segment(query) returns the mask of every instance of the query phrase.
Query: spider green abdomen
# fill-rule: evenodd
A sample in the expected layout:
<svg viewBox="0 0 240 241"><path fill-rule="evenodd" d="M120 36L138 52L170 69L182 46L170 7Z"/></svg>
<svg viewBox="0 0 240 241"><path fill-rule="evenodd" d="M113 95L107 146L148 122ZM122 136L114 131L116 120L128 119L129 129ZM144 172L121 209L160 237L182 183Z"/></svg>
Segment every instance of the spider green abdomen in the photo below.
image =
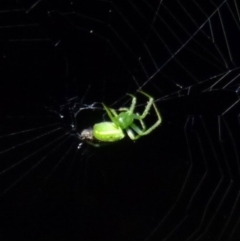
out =
<svg viewBox="0 0 240 241"><path fill-rule="evenodd" d="M93 128L93 134L94 138L100 141L107 142L114 142L123 139L125 135L124 134L121 128L116 126L114 123L110 122L103 122L101 123L95 124Z"/></svg>

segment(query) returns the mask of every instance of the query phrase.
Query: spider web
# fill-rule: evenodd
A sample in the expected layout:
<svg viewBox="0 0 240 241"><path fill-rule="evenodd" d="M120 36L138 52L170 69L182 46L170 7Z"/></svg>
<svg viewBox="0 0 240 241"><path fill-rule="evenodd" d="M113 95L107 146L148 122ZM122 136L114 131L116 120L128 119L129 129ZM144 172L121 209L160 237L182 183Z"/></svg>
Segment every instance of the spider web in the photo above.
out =
<svg viewBox="0 0 240 241"><path fill-rule="evenodd" d="M239 98L239 57L240 27L239 4L233 0L203 2L199 0L183 1L146 0L102 1L2 1L0 7L1 75L0 166L1 216L5 223L1 225L2 241L19 238L41 240L62 238L74 240L199 240L238 240L240 221ZM149 135L134 142L126 140L96 149L79 142L77 135L79 131L107 118L102 109L101 101L115 109L130 105L128 93L132 93L138 97L137 111L143 111L146 100L136 93L140 88L153 96L163 119L162 125ZM145 124L155 123L157 117L151 111Z"/></svg>

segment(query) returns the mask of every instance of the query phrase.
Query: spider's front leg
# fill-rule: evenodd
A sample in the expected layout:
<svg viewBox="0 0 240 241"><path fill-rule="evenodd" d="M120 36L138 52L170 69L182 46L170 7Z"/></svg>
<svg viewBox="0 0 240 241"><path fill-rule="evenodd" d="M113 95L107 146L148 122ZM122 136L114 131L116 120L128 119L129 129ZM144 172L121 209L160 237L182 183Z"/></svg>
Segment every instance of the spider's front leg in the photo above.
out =
<svg viewBox="0 0 240 241"><path fill-rule="evenodd" d="M131 113L133 113L136 105L136 97L135 96L131 94L126 94L132 98L132 100L131 104L129 108L125 107L122 107L118 109L119 111L123 112L123 111L127 112L127 111Z"/></svg>
<svg viewBox="0 0 240 241"><path fill-rule="evenodd" d="M144 119L149 112L149 111L152 105L158 118L156 122L150 127L141 134L142 135L147 135L153 131L155 129L161 124L162 120L161 116L157 108L157 107L154 102L154 98L148 94L142 91L138 91L144 95L149 98L148 104L147 104L143 113L140 117L142 119Z"/></svg>
<svg viewBox="0 0 240 241"><path fill-rule="evenodd" d="M133 140L136 140L142 136L148 135L149 134L160 125L162 121L161 116L154 102L154 98L148 94L142 91L138 91L142 94L149 98L149 100L142 114L142 115L135 114L134 119L138 119L139 120L141 124L143 129L141 130L138 126L133 123L131 124L129 129L127 131L128 136ZM146 128L143 119L146 117L150 110L150 109L152 105L158 118L156 122L151 126L147 129ZM134 133L135 131L137 134L136 136Z"/></svg>
<svg viewBox="0 0 240 241"><path fill-rule="evenodd" d="M135 96L131 94L126 94L129 95L131 98L132 96L132 102L128 110L130 113L133 113L136 105L136 97Z"/></svg>
<svg viewBox="0 0 240 241"><path fill-rule="evenodd" d="M140 118L143 119L146 117L149 112L151 107L154 103L154 98L148 94L142 91L138 91L138 92L147 97L148 97L149 100L148 101L147 105L146 105L144 110L142 114L141 116L140 114Z"/></svg>
<svg viewBox="0 0 240 241"><path fill-rule="evenodd" d="M108 116L112 122L115 122L115 117L117 116L117 112L116 114L115 110L108 108L103 102L102 104L104 108L107 113Z"/></svg>

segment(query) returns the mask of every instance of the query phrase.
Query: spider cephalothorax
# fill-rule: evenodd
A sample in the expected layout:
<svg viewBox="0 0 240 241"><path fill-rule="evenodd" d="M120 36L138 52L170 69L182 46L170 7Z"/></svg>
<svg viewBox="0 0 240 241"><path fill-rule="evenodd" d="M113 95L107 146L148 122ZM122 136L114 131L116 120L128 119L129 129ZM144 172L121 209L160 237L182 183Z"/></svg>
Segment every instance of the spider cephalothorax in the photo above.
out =
<svg viewBox="0 0 240 241"><path fill-rule="evenodd" d="M159 112L154 102L154 99L148 94L142 91L138 91L149 99L145 108L141 115L134 112L136 105L136 97L131 94L127 94L132 97L132 102L129 108L121 108L117 111L108 107L104 103L103 106L104 108L111 121L112 122L103 122L95 124L92 129L87 129L83 130L79 136L80 139L89 143L95 146L99 146L103 143L119 141L125 137L125 132L131 140L136 140L142 136L147 135L160 125L162 120ZM143 121L149 112L152 105L154 109L157 116L157 120L150 128L146 128L144 121ZM142 127L140 127L134 122L138 120ZM94 143L95 140L99 143Z"/></svg>

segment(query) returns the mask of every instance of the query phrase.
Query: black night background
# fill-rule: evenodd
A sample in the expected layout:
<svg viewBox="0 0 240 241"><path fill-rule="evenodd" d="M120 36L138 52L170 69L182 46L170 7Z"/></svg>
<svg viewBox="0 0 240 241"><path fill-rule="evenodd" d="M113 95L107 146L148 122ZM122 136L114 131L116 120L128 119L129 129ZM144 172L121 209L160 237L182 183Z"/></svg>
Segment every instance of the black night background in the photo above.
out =
<svg viewBox="0 0 240 241"><path fill-rule="evenodd" d="M0 220L0 240L75 240L92 241L96 240L127 241L183 240L188 241L232 241L240 239L240 135L239 86L240 64L240 4L234 0L189 1L175 0L85 0L79 1L9 0L0 2ZM150 134L134 142L126 136L124 140L96 148L80 141L77 136L82 130L108 119L101 102L115 109L129 106L131 101L127 93L137 96L137 112L142 112L147 100L136 91L142 90L154 97L155 103L162 116L162 124ZM152 109L144 121L148 127L157 120Z"/></svg>

